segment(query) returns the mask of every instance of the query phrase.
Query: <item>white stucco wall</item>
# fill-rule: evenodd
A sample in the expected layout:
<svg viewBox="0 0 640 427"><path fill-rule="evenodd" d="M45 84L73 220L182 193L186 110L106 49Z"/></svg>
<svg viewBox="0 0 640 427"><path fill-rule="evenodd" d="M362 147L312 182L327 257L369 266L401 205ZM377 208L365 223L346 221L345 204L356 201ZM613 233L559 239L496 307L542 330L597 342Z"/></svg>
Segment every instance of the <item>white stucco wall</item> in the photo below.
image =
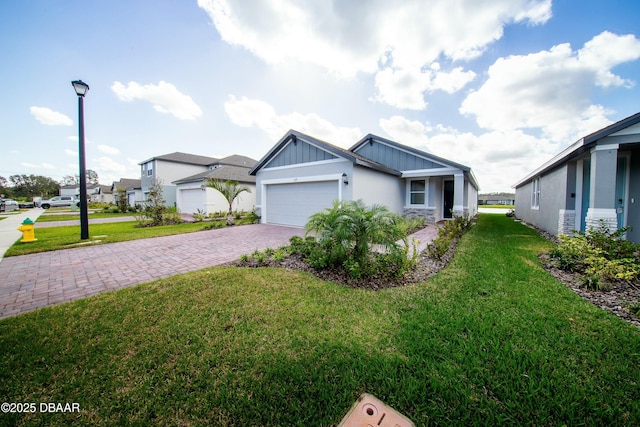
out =
<svg viewBox="0 0 640 427"><path fill-rule="evenodd" d="M391 211L402 215L405 201L405 186L404 181L399 177L374 171L367 168L356 166L353 172L353 178L349 184L353 189L352 196L354 200L362 199L367 205L380 204L385 206Z"/></svg>
<svg viewBox="0 0 640 427"><path fill-rule="evenodd" d="M211 188L206 187L204 190L203 205L199 208L208 214L221 211L227 211L228 207L228 203L221 193ZM249 211L253 210L256 204L256 188L255 184L240 183L250 189L251 193L243 192L234 201L232 205L232 210ZM202 189L203 181L181 184L176 185L176 203L178 208L185 213L194 213L184 211L180 198L181 190Z"/></svg>

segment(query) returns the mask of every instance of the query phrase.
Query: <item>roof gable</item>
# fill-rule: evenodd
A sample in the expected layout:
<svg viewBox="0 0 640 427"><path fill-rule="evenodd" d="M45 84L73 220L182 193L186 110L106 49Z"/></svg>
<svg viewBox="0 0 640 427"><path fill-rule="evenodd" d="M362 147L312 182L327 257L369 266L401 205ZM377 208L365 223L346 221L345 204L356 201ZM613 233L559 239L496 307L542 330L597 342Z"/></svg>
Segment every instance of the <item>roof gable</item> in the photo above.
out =
<svg viewBox="0 0 640 427"><path fill-rule="evenodd" d="M314 138L301 136L296 134L291 134L280 148L264 166L266 168L285 166L303 163L307 163L335 159L339 157L327 150L327 146Z"/></svg>
<svg viewBox="0 0 640 427"><path fill-rule="evenodd" d="M580 139L533 171L513 185L514 189L549 171L570 160L587 152L600 142L603 143L616 143L616 137L620 142L630 143L638 143L633 135L639 129L635 126L640 122L640 112L639 112L588 135ZM604 141L600 141L606 138Z"/></svg>
<svg viewBox="0 0 640 427"><path fill-rule="evenodd" d="M465 172L469 172L471 168L417 149L372 134L368 134L354 145L350 150L372 160L394 169L402 171L444 168L454 168L459 169Z"/></svg>
<svg viewBox="0 0 640 427"><path fill-rule="evenodd" d="M262 159L257 162L250 172L251 175L254 175L261 169L278 165L283 166L287 164L295 164L293 157L298 145L302 146L304 144L326 152L328 157L333 158L337 158L339 148L320 140L293 130L289 130L272 148ZM298 154L300 159L311 158L310 152L306 157L300 148ZM316 151L314 154L318 159L321 155ZM289 144L293 147L288 149ZM286 152L280 157L284 150Z"/></svg>

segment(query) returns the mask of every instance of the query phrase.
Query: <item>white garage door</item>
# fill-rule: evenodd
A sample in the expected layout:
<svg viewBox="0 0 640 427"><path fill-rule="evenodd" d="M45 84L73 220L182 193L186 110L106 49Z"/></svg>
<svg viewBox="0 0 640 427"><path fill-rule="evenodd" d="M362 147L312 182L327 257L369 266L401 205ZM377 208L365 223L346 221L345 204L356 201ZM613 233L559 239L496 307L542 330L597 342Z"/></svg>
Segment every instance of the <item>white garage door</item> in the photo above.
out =
<svg viewBox="0 0 640 427"><path fill-rule="evenodd" d="M303 226L307 223L309 216L326 208L331 206L334 200L338 199L338 181L330 181L299 183L281 184L271 184L266 187L266 222L272 224L277 224L297 226Z"/></svg>
<svg viewBox="0 0 640 427"><path fill-rule="evenodd" d="M184 189L180 190L180 204L179 208L181 213L190 214L196 213L199 208L202 212L205 210L204 201L204 197L205 193L202 189L198 188L196 189Z"/></svg>

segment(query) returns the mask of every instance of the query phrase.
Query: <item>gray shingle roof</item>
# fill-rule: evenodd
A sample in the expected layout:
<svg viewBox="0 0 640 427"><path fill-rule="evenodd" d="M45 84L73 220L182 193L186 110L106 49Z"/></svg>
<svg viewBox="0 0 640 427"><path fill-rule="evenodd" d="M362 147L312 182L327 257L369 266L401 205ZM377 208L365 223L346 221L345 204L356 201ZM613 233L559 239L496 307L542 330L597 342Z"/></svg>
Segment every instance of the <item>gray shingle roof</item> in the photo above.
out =
<svg viewBox="0 0 640 427"><path fill-rule="evenodd" d="M140 189L141 187L141 179L136 179L122 178L118 181L114 181L112 185L112 190L115 190L117 188L123 187L128 190L129 189L136 189L136 188Z"/></svg>
<svg viewBox="0 0 640 427"><path fill-rule="evenodd" d="M168 154L153 157L149 159L139 163L141 165L155 159L156 160L162 160L166 161L173 162L206 166L211 165L217 163L219 159L206 156L203 156L180 152L176 152Z"/></svg>
<svg viewBox="0 0 640 427"><path fill-rule="evenodd" d="M172 182L174 184L179 184L193 182L203 181L208 178L212 178L227 181L227 180L236 181L242 183L256 183L256 177L249 175L250 168L238 166L222 164L214 169L188 177Z"/></svg>

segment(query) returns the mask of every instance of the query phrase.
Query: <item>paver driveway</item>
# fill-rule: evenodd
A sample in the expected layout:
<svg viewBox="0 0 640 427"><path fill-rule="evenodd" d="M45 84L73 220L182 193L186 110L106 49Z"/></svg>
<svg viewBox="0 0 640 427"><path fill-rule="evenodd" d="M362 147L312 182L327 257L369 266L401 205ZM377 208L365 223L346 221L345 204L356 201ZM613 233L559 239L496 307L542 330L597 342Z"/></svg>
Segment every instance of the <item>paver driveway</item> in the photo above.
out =
<svg viewBox="0 0 640 427"><path fill-rule="evenodd" d="M6 258L0 262L0 319L42 307L87 297L104 291L117 289L233 261L242 255L270 247L274 248L288 244L291 236L304 234L303 230L299 228L261 224L255 224L184 234L77 248Z"/></svg>

